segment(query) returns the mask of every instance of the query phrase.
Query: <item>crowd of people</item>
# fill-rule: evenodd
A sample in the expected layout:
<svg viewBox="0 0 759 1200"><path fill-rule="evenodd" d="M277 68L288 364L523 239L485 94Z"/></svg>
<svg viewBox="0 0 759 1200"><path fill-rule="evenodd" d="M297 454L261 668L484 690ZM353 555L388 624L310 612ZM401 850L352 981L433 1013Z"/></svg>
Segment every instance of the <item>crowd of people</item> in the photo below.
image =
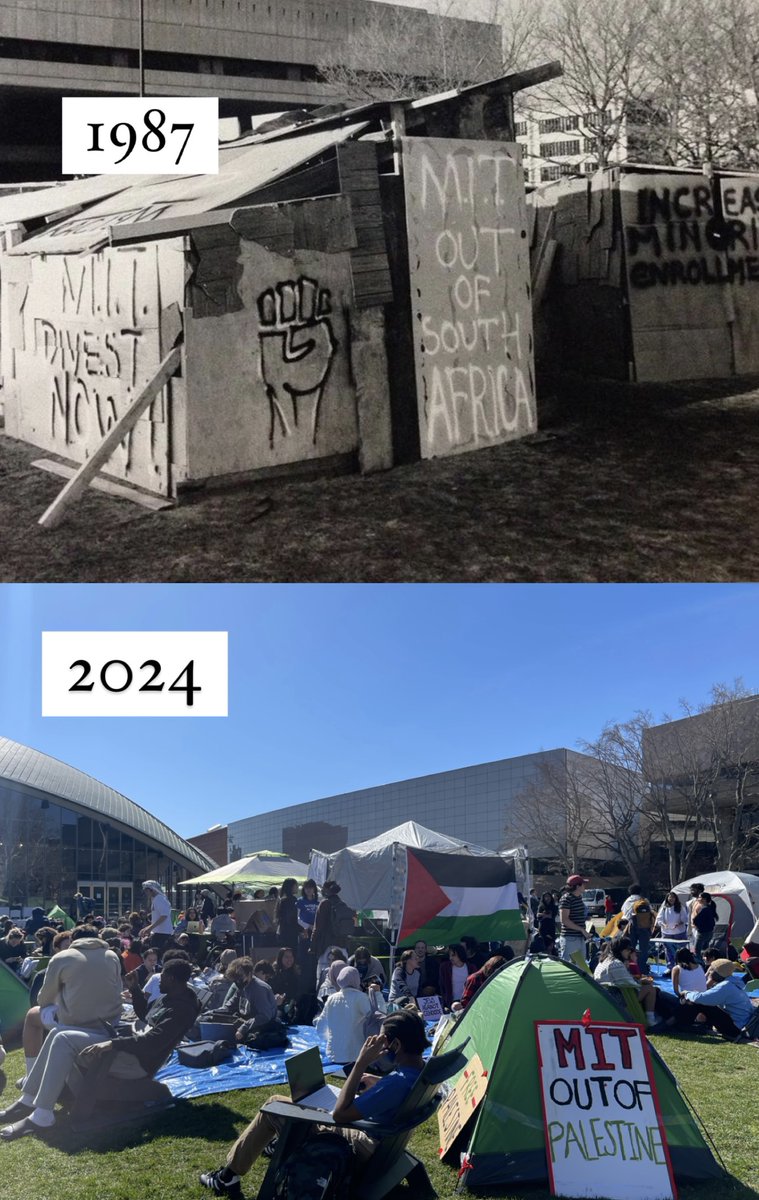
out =
<svg viewBox="0 0 759 1200"><path fill-rule="evenodd" d="M398 1061L413 1065L392 1090L371 1087L372 1098L399 1098L419 1068L425 1033L418 1006L424 997L439 997L439 1011L460 1015L492 974L515 956L508 943L482 943L468 935L448 947L430 949L422 939L402 951L389 975L365 944L352 949L355 913L340 898L340 884L290 880L256 898L271 900L271 951L260 959L241 952L232 901L218 903L209 891L199 894L174 923L170 901L155 879L143 883L146 906L111 924L75 896L76 924L68 929L36 908L22 929L7 918L0 920L0 960L31 982L30 1006L23 1027L24 1074L17 1082L19 1098L0 1113L0 1141L41 1133L56 1122L56 1107L66 1089L75 1096L87 1087L94 1065L115 1081L150 1079L184 1038L199 1037L201 1020L229 1022L236 1043L257 1049L286 1045L288 1024L314 1024L329 1061L345 1064L348 1076L338 1108L344 1124L374 1109L357 1091L377 1049L397 1044ZM697 884L686 902L670 891L657 907L635 885L600 935L588 922L582 897L585 878L571 874L561 892L532 893L522 902L531 914L529 952L554 955L585 969L623 998L632 989L650 1027L711 1030L735 1041L754 1015L741 974L759 975L759 921L747 940L741 971L731 948L713 943L716 920L713 899ZM201 1179L216 1194L239 1195L241 1177L276 1132L276 1123L261 1113L231 1149L226 1165ZM660 987L647 971L651 939L663 939L672 989Z"/></svg>

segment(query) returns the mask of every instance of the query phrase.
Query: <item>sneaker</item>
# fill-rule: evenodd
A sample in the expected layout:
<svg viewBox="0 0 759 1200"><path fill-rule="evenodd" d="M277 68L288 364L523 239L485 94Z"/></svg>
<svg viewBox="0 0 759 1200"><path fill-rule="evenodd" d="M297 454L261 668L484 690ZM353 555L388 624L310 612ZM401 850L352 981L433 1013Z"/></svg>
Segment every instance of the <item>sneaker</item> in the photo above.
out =
<svg viewBox="0 0 759 1200"><path fill-rule="evenodd" d="M202 1173L199 1178L201 1185L210 1189L214 1194L230 1197L234 1200L244 1200L241 1188L241 1178L236 1175L231 1175L228 1179L222 1177L228 1174L226 1167L214 1171Z"/></svg>

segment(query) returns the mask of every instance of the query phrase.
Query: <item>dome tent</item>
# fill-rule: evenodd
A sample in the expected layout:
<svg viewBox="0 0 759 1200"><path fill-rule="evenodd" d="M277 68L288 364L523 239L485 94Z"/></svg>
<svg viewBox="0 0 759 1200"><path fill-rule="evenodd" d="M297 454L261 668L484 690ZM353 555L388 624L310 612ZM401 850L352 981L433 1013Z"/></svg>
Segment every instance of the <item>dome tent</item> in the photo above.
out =
<svg viewBox="0 0 759 1200"><path fill-rule="evenodd" d="M702 874L682 882L672 889L679 897L688 899L691 884L701 883L708 894L715 896L724 896L732 902L732 922L731 937L739 939L745 939L759 918L759 876L751 874L731 871L721 871Z"/></svg>
<svg viewBox="0 0 759 1200"><path fill-rule="evenodd" d="M549 1183L534 1021L579 1020L588 1008L596 1022L619 1022L623 1016L607 990L573 965L540 955L514 961L489 978L454 1027L456 1044L470 1038L464 1052L469 1060L477 1053L489 1078L487 1092L463 1134L467 1156L466 1187L476 1189L518 1184ZM679 1184L724 1177L679 1089L676 1081L651 1045L654 1078L675 1179Z"/></svg>

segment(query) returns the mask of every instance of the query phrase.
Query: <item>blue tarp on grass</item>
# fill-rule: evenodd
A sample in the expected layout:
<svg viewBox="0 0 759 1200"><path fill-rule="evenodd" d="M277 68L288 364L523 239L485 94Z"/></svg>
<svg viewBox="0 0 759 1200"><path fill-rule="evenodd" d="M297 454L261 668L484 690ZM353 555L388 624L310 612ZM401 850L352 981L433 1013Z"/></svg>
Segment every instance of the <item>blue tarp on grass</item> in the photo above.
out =
<svg viewBox="0 0 759 1200"><path fill-rule="evenodd" d="M322 1056L325 1073L336 1070L339 1065L324 1060L324 1044L320 1042L316 1030L309 1026L292 1026L287 1029L290 1045L276 1050L256 1051L236 1046L234 1057L222 1064L208 1068L188 1068L180 1065L175 1051L165 1067L156 1075L156 1079L165 1084L175 1098L188 1098L246 1088L253 1088L287 1083L285 1059L314 1046L318 1047Z"/></svg>

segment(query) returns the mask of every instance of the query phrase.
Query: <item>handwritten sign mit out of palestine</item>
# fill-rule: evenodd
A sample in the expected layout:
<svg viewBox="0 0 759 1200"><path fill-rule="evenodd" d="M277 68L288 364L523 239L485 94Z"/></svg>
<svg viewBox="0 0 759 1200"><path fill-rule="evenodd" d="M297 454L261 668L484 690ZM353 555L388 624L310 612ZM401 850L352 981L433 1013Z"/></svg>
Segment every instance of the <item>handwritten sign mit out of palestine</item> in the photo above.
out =
<svg viewBox="0 0 759 1200"><path fill-rule="evenodd" d="M674 1200L676 1192L662 1119L643 1028L622 1023L535 1022L546 1139L546 1151L552 1194L564 1197L603 1197L609 1200Z"/></svg>

